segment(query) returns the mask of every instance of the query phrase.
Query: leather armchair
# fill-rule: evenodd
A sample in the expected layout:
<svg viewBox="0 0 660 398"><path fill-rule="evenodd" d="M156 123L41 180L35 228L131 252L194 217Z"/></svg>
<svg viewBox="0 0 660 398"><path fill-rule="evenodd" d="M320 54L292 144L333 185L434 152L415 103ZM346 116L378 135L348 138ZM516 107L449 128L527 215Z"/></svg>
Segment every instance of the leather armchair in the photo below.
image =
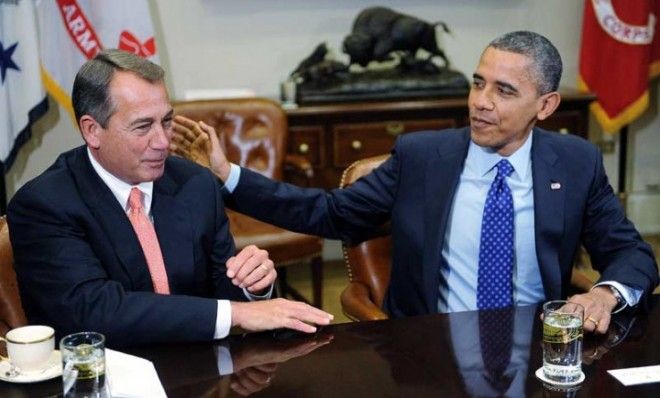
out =
<svg viewBox="0 0 660 398"><path fill-rule="evenodd" d="M230 161L243 167L247 167L275 180L282 180L287 172L287 179L295 179L298 184L307 180L313 176L311 164L303 157L285 155L288 130L286 115L277 103L263 98L206 100L179 102L173 104L175 114L183 115L196 121L202 121L214 127ZM312 272L313 304L320 308L322 304L322 238L290 232L227 209L231 232L238 250L252 244L268 251L276 267L282 296L289 295L298 300L308 301L287 283L286 267L290 265L310 261ZM208 157L199 151L206 150L193 142L188 148L182 148L182 153L176 153L208 167Z"/></svg>
<svg viewBox="0 0 660 398"><path fill-rule="evenodd" d="M0 219L0 335L4 336L8 330L18 327L26 325L27 322L20 299L16 276L13 265L13 253L9 237L9 232L6 217L2 216Z"/></svg>
<svg viewBox="0 0 660 398"><path fill-rule="evenodd" d="M349 283L341 294L341 303L343 311L350 319L359 321L368 320L388 319L388 315L382 311L383 299L389 284L391 267L391 236L387 235L366 241L354 246L343 245L343 254L348 273ZM345 188L383 163L390 155L386 154L356 161L345 170L340 183L340 188ZM589 291L594 281L578 269L577 262L573 269L571 280L572 289L576 293L583 293Z"/></svg>
<svg viewBox="0 0 660 398"><path fill-rule="evenodd" d="M369 240L354 246L343 245L343 254L348 273L349 283L341 294L340 298L343 311L348 317L354 320L372 320L385 319L389 317L381 310L384 297L389 284L391 264L391 236L387 235ZM356 161L344 171L340 184L340 188L345 188L383 163L390 155L382 155Z"/></svg>

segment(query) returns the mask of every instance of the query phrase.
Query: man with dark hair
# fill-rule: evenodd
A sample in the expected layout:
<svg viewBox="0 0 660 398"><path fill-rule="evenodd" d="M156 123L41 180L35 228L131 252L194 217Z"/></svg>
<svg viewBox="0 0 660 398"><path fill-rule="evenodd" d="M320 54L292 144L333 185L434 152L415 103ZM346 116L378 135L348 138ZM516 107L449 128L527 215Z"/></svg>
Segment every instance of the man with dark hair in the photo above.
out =
<svg viewBox="0 0 660 398"><path fill-rule="evenodd" d="M168 156L172 127L173 112L163 80L163 69L147 60L118 50L106 50L82 66L75 79L72 96L77 121L86 145L62 154L50 168L20 189L9 204L8 220L22 302L29 322L52 325L59 335L85 330L102 332L110 345L140 344L162 341L198 341L225 337L233 325L250 331L285 327L314 333L314 324L327 324L333 316L306 304L282 299L269 300L276 272L267 252L250 245L236 255L217 180L209 170L185 160Z"/></svg>
<svg viewBox="0 0 660 398"><path fill-rule="evenodd" d="M471 125L465 128L407 134L398 138L390 158L372 173L343 190L303 189L272 181L228 163L210 126L176 116L174 143L204 134L211 139L211 167L230 192L226 205L251 216L296 231L356 242L366 239L377 227L391 220L392 246L391 280L383 308L393 317L481 309L495 309L562 298L568 296L573 260L581 242L585 246L602 278L589 292L572 296L569 300L585 305L585 331L606 332L612 311L644 304L658 282L658 271L653 254L626 216L606 177L600 153L593 145L576 136L562 135L535 127L536 121L548 118L559 105L560 95L557 90L563 64L555 47L544 36L525 31L506 34L492 41L483 52L476 69L468 101Z"/></svg>

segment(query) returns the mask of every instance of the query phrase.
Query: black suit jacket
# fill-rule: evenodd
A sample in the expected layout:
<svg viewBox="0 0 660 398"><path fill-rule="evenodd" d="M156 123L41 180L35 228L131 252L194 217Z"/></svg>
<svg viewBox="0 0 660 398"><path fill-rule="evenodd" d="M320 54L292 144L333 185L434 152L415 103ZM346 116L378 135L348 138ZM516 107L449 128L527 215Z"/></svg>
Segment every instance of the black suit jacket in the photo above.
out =
<svg viewBox="0 0 660 398"><path fill-rule="evenodd" d="M91 330L105 334L109 343L119 345L159 341L211 340L214 333L218 298L245 300L244 294L226 276L225 262L235 251L223 205L218 181L207 169L182 159L171 157L166 160L164 175L154 183L152 213L170 284L171 295L155 294L145 258L125 211L91 166L85 147L80 147L61 155L51 167L19 190L8 205L8 220L22 302L29 322L52 325L60 336L76 331Z"/></svg>
<svg viewBox="0 0 660 398"><path fill-rule="evenodd" d="M247 214L292 230L358 243L372 235L376 227L390 220L393 246L391 280L384 306L393 318L437 312L438 292L442 262L441 252L452 204L467 153L470 139L469 128L406 134L398 139L389 159L372 173L345 189L326 192L316 189L302 189L269 180L242 168L239 184L227 200L227 205ZM550 300L567 296L573 261L580 243L584 243L603 279L618 281L648 294L658 283L658 272L652 251L627 219L607 180L598 149L581 138L544 131L537 128L533 132L532 163L535 215L535 234L537 255L546 296ZM551 189L552 183L560 183L560 189Z"/></svg>

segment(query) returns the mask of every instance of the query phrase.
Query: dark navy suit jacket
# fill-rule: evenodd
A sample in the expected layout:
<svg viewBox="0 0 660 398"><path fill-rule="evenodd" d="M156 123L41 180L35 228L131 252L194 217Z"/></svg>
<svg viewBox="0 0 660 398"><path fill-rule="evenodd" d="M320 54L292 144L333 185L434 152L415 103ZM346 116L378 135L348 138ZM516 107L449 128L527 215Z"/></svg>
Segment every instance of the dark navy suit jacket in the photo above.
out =
<svg viewBox="0 0 660 398"><path fill-rule="evenodd" d="M303 189L266 179L246 169L242 169L240 181L233 193L227 197L227 206L268 222L296 231L357 243L374 234L375 228L390 220L393 246L391 280L384 306L393 318L437 312L443 242L452 204L467 153L470 136L469 128L408 134L399 137L389 159L371 174L361 179L347 189L326 192L318 189ZM621 206L606 177L600 153L593 145L578 137L549 132L536 128L533 133L532 154L536 250L546 297L551 300L567 296L573 261L580 243L584 244L603 280L615 280L648 294L658 283L658 272L652 251L625 216Z"/></svg>
<svg viewBox="0 0 660 398"><path fill-rule="evenodd" d="M104 333L110 345L137 344L156 341L209 340L214 336L218 298L246 300L243 292L232 284L225 274L225 262L235 251L224 209L218 181L207 169L178 158L170 157L166 162L164 175L154 183L152 209L155 228L163 254L172 295L155 295L145 258L125 211L91 166L85 147L80 147L61 155L49 169L20 189L9 204L8 221L22 303L30 323L53 325L59 336L76 331L91 330Z"/></svg>

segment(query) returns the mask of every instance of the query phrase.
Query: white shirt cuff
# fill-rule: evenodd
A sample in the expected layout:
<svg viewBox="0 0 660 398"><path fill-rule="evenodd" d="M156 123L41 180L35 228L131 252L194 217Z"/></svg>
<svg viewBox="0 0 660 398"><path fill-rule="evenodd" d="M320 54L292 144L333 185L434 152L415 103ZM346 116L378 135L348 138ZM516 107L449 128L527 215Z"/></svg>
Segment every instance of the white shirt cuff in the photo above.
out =
<svg viewBox="0 0 660 398"><path fill-rule="evenodd" d="M214 335L214 339L221 339L227 337L229 333L231 326L231 305L229 300L218 300L215 331Z"/></svg>
<svg viewBox="0 0 660 398"><path fill-rule="evenodd" d="M250 293L247 289L243 288L243 291L246 297L251 301L266 300L271 298L273 290L274 284L271 284L269 290L263 295L257 295Z"/></svg>
<svg viewBox="0 0 660 398"><path fill-rule="evenodd" d="M228 177L225 183L224 188L230 193L232 193L238 184L240 177L241 169L238 165L231 163L230 166L230 172Z"/></svg>
<svg viewBox="0 0 660 398"><path fill-rule="evenodd" d="M605 281L599 283L594 286L595 287L603 285L608 285L612 286L617 289L627 304L615 309L614 313L618 312L627 306L631 307L636 306L639 302L644 291L640 290L634 289L615 281Z"/></svg>
<svg viewBox="0 0 660 398"><path fill-rule="evenodd" d="M222 345L217 345L214 347L215 351L217 360L217 366L220 377L221 376L232 374L234 370L233 365L231 354L229 348Z"/></svg>

